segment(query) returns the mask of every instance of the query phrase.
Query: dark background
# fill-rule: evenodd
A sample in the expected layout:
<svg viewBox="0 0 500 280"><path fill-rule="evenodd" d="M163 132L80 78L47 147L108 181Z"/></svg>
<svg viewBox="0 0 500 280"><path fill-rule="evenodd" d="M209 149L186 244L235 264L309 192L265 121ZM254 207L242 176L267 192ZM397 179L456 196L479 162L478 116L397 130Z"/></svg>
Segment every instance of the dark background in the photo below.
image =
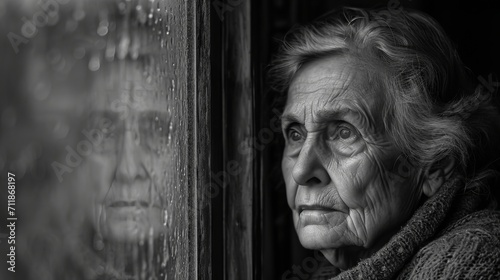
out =
<svg viewBox="0 0 500 280"><path fill-rule="evenodd" d="M366 8L380 8L399 3L403 9L413 9L423 11L437 20L451 39L464 63L477 79L478 83L498 80L500 60L500 10L494 1L467 1L395 0L389 1L343 0L212 0L211 11L211 100L212 170L224 170L224 158L232 158L224 147L234 139L223 135L229 131L242 129L238 126L227 125L227 119L239 115L229 113L240 110L229 102L223 103L235 96L248 94L234 91L234 71L251 68L252 104L244 107L252 107L251 118L254 136L259 132L270 127L270 122L275 116L277 92L272 91L266 81L267 70L285 35L294 25L307 23L324 14L343 6ZM314 253L303 249L298 240L292 222L291 212L286 201L286 192L281 173L281 159L283 146L281 133L275 133L273 141L265 143L265 149L257 150L253 169L252 182L239 188L253 188L252 207L252 228L235 230L231 220L224 218L228 211L238 209L230 198L220 195L212 199L211 217L212 237L212 279L227 279L227 271L235 268L252 269L253 279L308 279L310 275L284 274L295 266L304 272L303 262ZM227 244L238 244L241 236L223 235L228 232L251 232L252 252L227 251ZM228 54L242 46L250 50L251 66L245 62L227 60ZM250 22L249 26L244 23L240 26L233 23ZM243 40L237 35L244 33ZM495 86L495 96L498 90Z"/></svg>
<svg viewBox="0 0 500 280"><path fill-rule="evenodd" d="M440 23L456 47L464 63L478 78L478 82L491 80L498 81L500 58L500 10L494 1L440 1L400 0L399 2L403 9L416 9L429 14ZM302 0L279 0L265 1L252 1L252 51L256 89L260 104L257 122L261 128L269 127L269 121L273 116L272 110L275 106L276 92L271 91L265 80L266 70L287 31L296 24L304 24L334 9L344 6L362 7L366 8L387 6L389 1L366 1L356 0L352 1ZM280 168L282 145L281 135L277 135L276 140L265 148L262 154L263 223L261 244L262 274L266 279L282 279L284 271L291 270L293 265L301 267L305 258L312 255L312 251L304 250L298 241L292 222L291 213L286 201L285 189Z"/></svg>

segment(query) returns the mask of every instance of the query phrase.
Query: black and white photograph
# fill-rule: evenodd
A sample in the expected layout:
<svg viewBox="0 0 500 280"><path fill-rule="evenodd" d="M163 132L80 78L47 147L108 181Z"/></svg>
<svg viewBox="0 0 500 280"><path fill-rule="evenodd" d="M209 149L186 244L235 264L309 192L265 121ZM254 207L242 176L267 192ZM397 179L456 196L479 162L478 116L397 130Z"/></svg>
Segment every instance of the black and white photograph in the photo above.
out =
<svg viewBox="0 0 500 280"><path fill-rule="evenodd" d="M0 280L355 280L500 279L500 6L493 1L355 0L0 0L0 267Z"/></svg>

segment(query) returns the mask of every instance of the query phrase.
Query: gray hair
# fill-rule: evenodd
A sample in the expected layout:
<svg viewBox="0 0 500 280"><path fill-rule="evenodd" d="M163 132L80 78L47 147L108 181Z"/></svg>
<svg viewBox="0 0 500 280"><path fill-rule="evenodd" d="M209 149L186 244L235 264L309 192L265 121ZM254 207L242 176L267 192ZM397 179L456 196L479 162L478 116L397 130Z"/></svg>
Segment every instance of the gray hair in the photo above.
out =
<svg viewBox="0 0 500 280"><path fill-rule="evenodd" d="M297 71L306 63L334 55L347 55L358 58L372 66L382 67L384 71L380 71L381 82L385 87L386 95L383 113L384 126L390 137L411 163L421 166L427 166L451 156L457 161L458 167L465 169L477 135L482 134L488 137L488 128L483 118L498 120L497 110L491 105L491 95L481 86L476 86L468 74L452 44L438 23L429 16L420 12L403 10L391 11L370 11L353 8L346 8L334 14L327 15L307 26L300 26L287 35L280 52L271 66L269 76L275 89L285 94Z"/></svg>

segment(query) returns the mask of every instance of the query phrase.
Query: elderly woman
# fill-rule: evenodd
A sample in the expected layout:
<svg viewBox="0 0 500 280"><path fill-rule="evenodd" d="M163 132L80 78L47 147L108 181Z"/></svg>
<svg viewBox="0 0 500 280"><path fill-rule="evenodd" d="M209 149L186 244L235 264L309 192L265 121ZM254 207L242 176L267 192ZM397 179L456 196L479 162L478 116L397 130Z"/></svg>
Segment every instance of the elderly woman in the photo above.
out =
<svg viewBox="0 0 500 280"><path fill-rule="evenodd" d="M286 96L282 117L282 127L285 140L282 168L286 186L288 203L293 213L293 221L301 244L306 248L320 250L334 268L328 276L349 279L500 279L500 213L492 196L491 177L485 167L498 153L489 158L481 150L498 144L499 116L486 89L469 78L458 56L440 26L428 16L419 12L397 11L368 11L357 9L344 9L340 12L325 16L311 25L299 28L289 35L271 71L275 83Z"/></svg>

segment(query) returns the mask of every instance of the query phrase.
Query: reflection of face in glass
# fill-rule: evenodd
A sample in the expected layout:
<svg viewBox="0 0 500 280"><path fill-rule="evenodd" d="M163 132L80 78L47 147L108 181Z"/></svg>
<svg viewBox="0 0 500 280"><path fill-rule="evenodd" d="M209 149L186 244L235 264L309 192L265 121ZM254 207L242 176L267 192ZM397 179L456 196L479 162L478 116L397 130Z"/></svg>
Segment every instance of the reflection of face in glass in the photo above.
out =
<svg viewBox="0 0 500 280"><path fill-rule="evenodd" d="M90 118L92 133L98 138L93 153L89 158L90 176L96 190L96 226L105 239L115 241L132 242L156 237L165 230L164 221L167 211L165 202L168 174L173 165L169 148L173 131L173 124L167 110L166 96L163 87L154 82L148 83L138 63L130 62L117 62L113 67L117 75L103 75L97 84L101 90L94 91L92 111ZM107 88L103 93L102 88Z"/></svg>

